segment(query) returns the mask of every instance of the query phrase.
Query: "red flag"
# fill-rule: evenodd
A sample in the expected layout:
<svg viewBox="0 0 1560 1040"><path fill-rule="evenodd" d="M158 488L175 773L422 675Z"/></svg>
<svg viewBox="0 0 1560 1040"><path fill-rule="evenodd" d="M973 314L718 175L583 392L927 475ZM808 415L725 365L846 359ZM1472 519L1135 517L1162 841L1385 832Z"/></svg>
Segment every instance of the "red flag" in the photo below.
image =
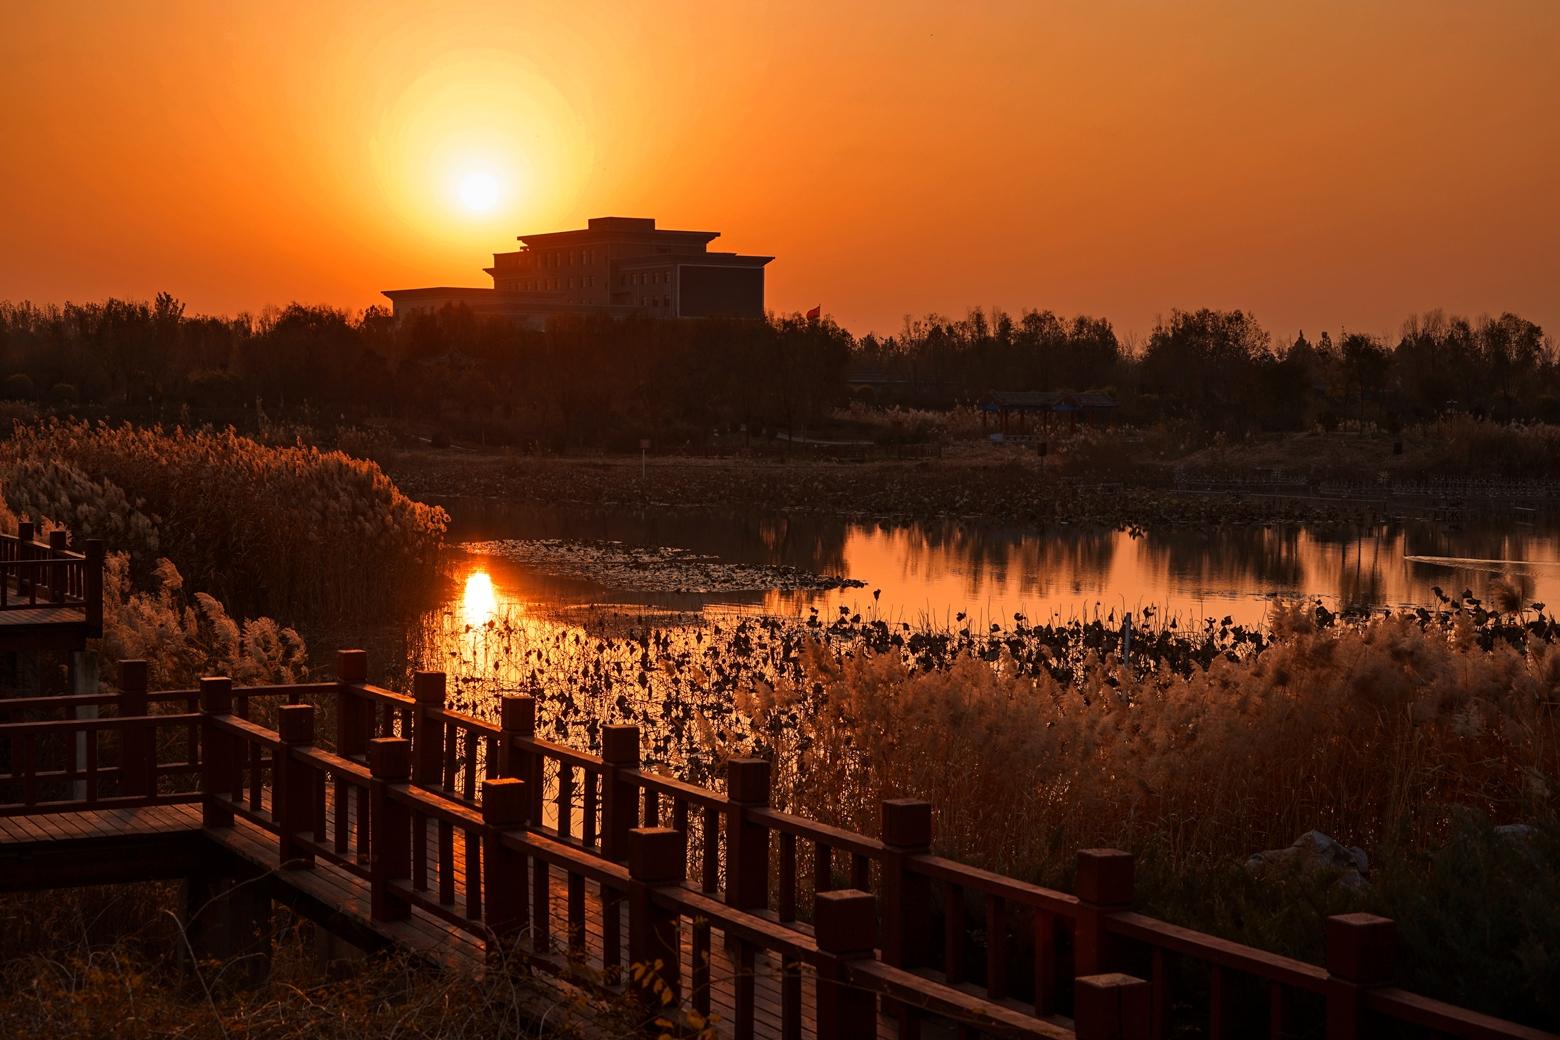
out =
<svg viewBox="0 0 1560 1040"><path fill-rule="evenodd" d="M807 311L804 317L809 320L818 320L821 315L821 304Z"/></svg>

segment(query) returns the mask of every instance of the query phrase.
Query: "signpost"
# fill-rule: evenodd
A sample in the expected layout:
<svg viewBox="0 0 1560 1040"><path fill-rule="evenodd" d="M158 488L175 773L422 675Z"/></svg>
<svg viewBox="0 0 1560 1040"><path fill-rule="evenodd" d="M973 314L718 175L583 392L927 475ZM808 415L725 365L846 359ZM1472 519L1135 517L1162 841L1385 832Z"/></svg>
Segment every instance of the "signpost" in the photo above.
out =
<svg viewBox="0 0 1560 1040"><path fill-rule="evenodd" d="M641 480L642 486L646 481L647 452L651 441L647 438L641 438L639 444L641 452Z"/></svg>

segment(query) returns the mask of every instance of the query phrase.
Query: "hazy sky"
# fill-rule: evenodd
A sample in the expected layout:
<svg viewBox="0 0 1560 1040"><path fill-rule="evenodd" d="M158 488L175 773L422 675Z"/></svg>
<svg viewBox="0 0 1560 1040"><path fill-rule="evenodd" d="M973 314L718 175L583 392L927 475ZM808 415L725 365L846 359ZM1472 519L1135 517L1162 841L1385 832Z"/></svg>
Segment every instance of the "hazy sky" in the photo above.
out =
<svg viewBox="0 0 1560 1040"><path fill-rule="evenodd" d="M818 304L855 332L896 330L907 312L960 315L974 305L1096 313L1139 335L1173 307L1248 307L1278 336L1343 326L1388 333L1409 313L1436 306L1471 314L1514 310L1560 334L1560 0L1080 0L1076 2L576 3L24 3L0 0L0 299L56 301L175 292L199 312L240 312L296 299L358 308L379 302L378 289L435 284L491 285L481 269L519 233L576 226L592 215L656 216L664 226L723 230L715 247L770 254L768 305L789 312Z"/></svg>

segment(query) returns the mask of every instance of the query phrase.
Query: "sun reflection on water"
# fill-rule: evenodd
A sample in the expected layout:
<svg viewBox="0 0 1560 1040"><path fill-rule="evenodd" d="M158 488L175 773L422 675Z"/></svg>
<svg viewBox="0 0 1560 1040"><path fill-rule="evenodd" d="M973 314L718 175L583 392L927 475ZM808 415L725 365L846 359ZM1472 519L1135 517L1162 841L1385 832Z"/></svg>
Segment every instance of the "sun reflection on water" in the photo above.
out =
<svg viewBox="0 0 1560 1040"><path fill-rule="evenodd" d="M461 619L465 624L479 628L493 618L497 607L496 593L492 579L488 572L476 569L467 576L461 602Z"/></svg>

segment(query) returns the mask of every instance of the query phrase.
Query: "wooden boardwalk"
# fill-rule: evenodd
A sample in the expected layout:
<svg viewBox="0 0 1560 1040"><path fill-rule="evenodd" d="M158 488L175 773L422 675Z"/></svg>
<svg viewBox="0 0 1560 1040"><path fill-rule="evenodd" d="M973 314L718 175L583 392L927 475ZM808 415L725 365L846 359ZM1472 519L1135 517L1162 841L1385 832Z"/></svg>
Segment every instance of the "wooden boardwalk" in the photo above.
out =
<svg viewBox="0 0 1560 1040"><path fill-rule="evenodd" d="M242 818L229 828L206 830L200 805L194 801L164 805L0 817L0 864L7 865L0 887L37 888L46 883L63 883L58 864L73 861L90 865L88 871L69 878L71 884L142 879L151 875L179 877L198 869L199 844L212 843L262 872L270 873L268 884L284 903L295 904L300 897L349 920L356 934L372 933L388 944L453 968L484 971L488 963L486 945L476 934L453 926L428 911L416 910L404 921L387 922L374 920L370 884L363 878L328 862L297 870L281 869L274 832ZM527 962L541 969L537 980L556 1001L565 1022L577 1029L590 1028L581 990L566 981L572 963L565 944L551 941L545 950L535 948L529 935L522 936ZM783 968L778 958L764 950L754 957L757 1036L782 1037L780 982ZM711 998L719 1036L733 1036L736 966L718 928L712 931ZM586 949L574 963L600 963L605 945L601 899L593 892L586 899ZM568 935L567 873L550 867L550 935ZM119 855L136 844L155 849L165 870L147 870L145 864L108 864L93 851L109 846ZM814 972L801 971L803 1035L816 1035L816 989ZM693 944L681 942L682 977L693 977ZM455 903L466 903L465 872L459 869L454 885ZM879 1036L896 1036L892 1021L884 1017ZM630 963L626 934L620 940L620 961ZM25 873L11 867L31 861L39 868ZM182 853L170 848L169 838L184 845ZM432 874L439 866L432 855L426 867ZM348 827L355 836L358 821L352 820ZM463 858L463 840L456 845Z"/></svg>
<svg viewBox="0 0 1560 1040"><path fill-rule="evenodd" d="M588 1025L626 1007L649 969L675 1009L716 1017L718 1035L736 1040L864 1037L1165 1038L1174 1036L1557 1038L1397 989L1391 983L1392 921L1359 913L1328 919L1328 965L1309 964L1167 924L1132 911L1133 858L1111 849L1079 852L1076 894L1057 892L962 865L931 853L931 806L919 801L886 800L878 837L833 828L771 807L767 761L731 760L723 791L696 787L642 769L634 726L605 726L601 756L537 739L531 698L505 697L499 725L446 709L442 674L420 673L410 696L366 684L363 654L342 652L337 681L239 690L217 677L192 690L147 692L144 664L121 662L118 694L0 700L0 890L173 877L201 878L218 870L264 881L264 892L362 948L389 947L483 972L518 958L531 968L538 999Z"/></svg>
<svg viewBox="0 0 1560 1040"><path fill-rule="evenodd" d="M0 534L0 649L33 652L40 650L82 650L88 639L101 635L102 611L103 544L94 540L84 544L85 552L68 551L65 531L52 531L47 541L36 541L34 524L22 522L16 535Z"/></svg>

